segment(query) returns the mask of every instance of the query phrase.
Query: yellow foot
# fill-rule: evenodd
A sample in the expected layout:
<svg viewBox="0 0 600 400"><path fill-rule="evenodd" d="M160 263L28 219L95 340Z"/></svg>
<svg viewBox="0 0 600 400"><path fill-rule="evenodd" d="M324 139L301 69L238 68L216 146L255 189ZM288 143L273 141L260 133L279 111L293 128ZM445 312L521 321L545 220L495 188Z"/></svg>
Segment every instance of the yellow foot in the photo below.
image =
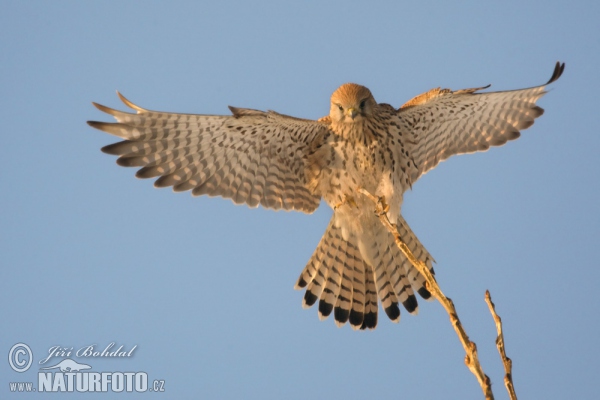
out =
<svg viewBox="0 0 600 400"><path fill-rule="evenodd" d="M385 198L386 197L380 196L382 197L378 197L378 199L376 208L376 212L377 216L385 214L389 211L390 206L386 203Z"/></svg>
<svg viewBox="0 0 600 400"><path fill-rule="evenodd" d="M348 195L345 195L345 197L343 201L337 204L332 208L335 210L344 205L348 205L348 206L357 208L358 207L353 197Z"/></svg>
<svg viewBox="0 0 600 400"><path fill-rule="evenodd" d="M384 196L379 197L373 195L366 190L362 188L358 188L358 192L370 198L376 205L376 209L375 211L376 215L380 216L387 213L388 212L390 207L387 203Z"/></svg>

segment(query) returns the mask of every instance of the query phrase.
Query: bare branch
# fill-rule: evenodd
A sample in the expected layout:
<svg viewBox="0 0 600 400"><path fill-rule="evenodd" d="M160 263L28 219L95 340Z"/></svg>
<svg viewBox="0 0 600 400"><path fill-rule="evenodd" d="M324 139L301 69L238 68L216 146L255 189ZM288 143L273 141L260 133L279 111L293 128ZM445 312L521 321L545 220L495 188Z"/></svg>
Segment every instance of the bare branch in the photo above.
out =
<svg viewBox="0 0 600 400"><path fill-rule="evenodd" d="M486 290L485 299L486 303L487 303L496 325L498 335L496 341L497 348L503 363L505 372L504 382L511 400L517 400L517 398L512 379L512 360L506 356L503 332L501 318L497 314L495 310L495 306L491 298L489 290Z"/></svg>
<svg viewBox="0 0 600 400"><path fill-rule="evenodd" d="M474 374L478 381L487 400L493 400L493 396L490 379L484 372L480 364L477 353L477 348L474 342L470 341L459 319L455 308L452 301L444 295L435 279L424 262L416 258L402 239L396 227L389 220L386 213L389 208L385 202L385 199L374 196L362 188L358 191L373 201L376 207L376 213L382 223L394 237L396 243L399 248L411 263L426 280L427 288L445 309L449 316L452 324L466 353L465 362L470 371Z"/></svg>

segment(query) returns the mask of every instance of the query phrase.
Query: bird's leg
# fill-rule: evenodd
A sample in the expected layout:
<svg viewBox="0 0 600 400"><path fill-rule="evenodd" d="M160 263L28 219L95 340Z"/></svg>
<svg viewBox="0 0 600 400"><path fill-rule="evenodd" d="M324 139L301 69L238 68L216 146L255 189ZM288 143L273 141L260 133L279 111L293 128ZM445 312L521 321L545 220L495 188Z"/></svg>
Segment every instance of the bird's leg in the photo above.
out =
<svg viewBox="0 0 600 400"><path fill-rule="evenodd" d="M387 214L389 210L390 206L387 203L384 196L380 196L382 197L378 197L377 207L376 208L378 212L378 216L379 215Z"/></svg>
<svg viewBox="0 0 600 400"><path fill-rule="evenodd" d="M353 197L348 195L344 195L344 200L334 206L333 209L336 210L340 207L344 205L348 205L351 207L358 207Z"/></svg>
<svg viewBox="0 0 600 400"><path fill-rule="evenodd" d="M375 204L376 205L376 209L375 211L376 215L380 216L387 213L388 212L390 207L387 203L384 196L375 196L370 193L366 190L362 188L358 188L358 192L366 196L372 200Z"/></svg>

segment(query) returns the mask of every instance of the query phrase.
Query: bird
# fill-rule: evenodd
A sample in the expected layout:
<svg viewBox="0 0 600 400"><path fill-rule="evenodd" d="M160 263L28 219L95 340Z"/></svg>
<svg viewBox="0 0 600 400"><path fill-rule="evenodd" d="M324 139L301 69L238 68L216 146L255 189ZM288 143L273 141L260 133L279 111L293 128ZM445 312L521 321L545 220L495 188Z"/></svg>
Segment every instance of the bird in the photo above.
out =
<svg viewBox="0 0 600 400"><path fill-rule="evenodd" d="M105 153L118 156L117 165L140 168L135 175L139 178L157 178L154 187L171 187L176 192L191 191L193 196L208 195L231 199L237 205L313 213L323 200L333 209L332 217L318 245L296 282L295 289L305 289L302 305L305 309L318 303L318 316L322 320L333 314L337 326L348 324L355 330L373 329L377 326L379 302L390 321L400 322L400 303L410 315L419 312L415 292L424 299L432 299L423 277L398 248L391 233L381 224L367 193L384 201L386 214L412 253L433 273L434 259L414 233L401 213L403 195L424 174L452 155L484 151L518 138L521 130L529 128L544 110L535 104L546 92L545 88L563 75L564 63L557 62L551 77L545 84L524 89L482 93L488 86L458 90L435 88L413 98L399 107L376 102L369 88L353 83L342 84L331 96L329 115L317 120L302 119L270 111L230 107L231 115L182 114L147 110L136 105L117 92L123 103L136 112L125 112L94 103L95 108L114 117L117 122L87 121L90 126L123 139L100 149Z"/></svg>

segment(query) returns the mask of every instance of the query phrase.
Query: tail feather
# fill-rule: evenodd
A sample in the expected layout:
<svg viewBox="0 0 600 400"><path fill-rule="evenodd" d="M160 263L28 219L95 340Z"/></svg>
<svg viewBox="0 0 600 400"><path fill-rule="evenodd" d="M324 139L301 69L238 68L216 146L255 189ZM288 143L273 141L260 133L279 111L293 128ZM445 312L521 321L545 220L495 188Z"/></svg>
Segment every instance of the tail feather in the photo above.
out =
<svg viewBox="0 0 600 400"><path fill-rule="evenodd" d="M308 285L305 294L303 302L303 308L308 308L315 304L315 303L320 297L323 290L328 273L327 266L321 263L318 267L316 274L312 281Z"/></svg>
<svg viewBox="0 0 600 400"><path fill-rule="evenodd" d="M326 233L312 256L303 273L300 277L295 287L300 288L307 286L302 306L304 308L308 308L315 304L322 292L327 273L326 269L326 265L322 263L325 253L329 248L331 241L331 237Z"/></svg>
<svg viewBox="0 0 600 400"><path fill-rule="evenodd" d="M298 290L306 287L314 278L320 265L323 258L324 253L330 246L332 238L330 232L332 228L333 224L333 220L331 221L325 233L321 239L318 245L304 269L300 275L294 287L294 289Z"/></svg>
<svg viewBox="0 0 600 400"><path fill-rule="evenodd" d="M342 277L342 270L346 267L344 266L345 260L345 243L343 240L339 231L333 231L334 237L334 242L331 248L332 252L325 252L326 258L322 261L328 272L326 281L319 302L319 319L322 320L326 319L331 313L338 297L340 292Z"/></svg>
<svg viewBox="0 0 600 400"><path fill-rule="evenodd" d="M371 232L370 236L359 237L352 235L345 239L342 234L342 227L336 226L335 214L322 239L295 284L296 289L306 288L303 303L304 308L312 307L319 299L318 315L321 320L326 319L333 312L336 325L341 327L348 321L353 329L374 329L378 321L378 298L387 315L393 322L400 322L400 302L411 315L418 313L418 304L414 291L418 292L426 300L432 296L425 287L425 280L411 264L396 245L392 236L382 227L381 231ZM417 258L424 261L433 273L433 259L414 234L401 215L397 222L397 227L402 239Z"/></svg>
<svg viewBox="0 0 600 400"><path fill-rule="evenodd" d="M389 273L392 263L394 262L392 257L393 253L392 248L388 245L382 255L380 261L375 269L375 274L377 291L384 310L390 319L394 322L399 322L400 318L400 310L398 306L398 299L393 286L391 285Z"/></svg>
<svg viewBox="0 0 600 400"><path fill-rule="evenodd" d="M416 258L423 261L427 266L431 273L435 274L433 267L433 262L436 262L431 255L418 239L408 224L400 214L399 214L396 226L401 237ZM399 258L402 262L402 266L406 274L408 280L413 289L417 291L421 297L427 300L431 298L431 294L425 287L425 279L412 265L401 252Z"/></svg>
<svg viewBox="0 0 600 400"><path fill-rule="evenodd" d="M350 242L348 247L351 263L348 267L349 272L351 276L352 290L352 298L349 319L352 328L356 330L361 328L364 320L365 304L366 299L365 288L365 272L366 268L365 263L360 256L358 248Z"/></svg>
<svg viewBox="0 0 600 400"><path fill-rule="evenodd" d="M431 294L427 288L426 290L425 283L425 279L413 266L409 264L406 268L409 280L412 286L416 288L419 294L423 299L427 300L431 299ZM432 274L434 273L433 268L430 268Z"/></svg>
<svg viewBox="0 0 600 400"><path fill-rule="evenodd" d="M352 283L348 274L348 271L345 267L342 276L341 289L335 305L334 312L334 316L336 324L339 327L343 326L348 320L350 315L350 311L352 302Z"/></svg>
<svg viewBox="0 0 600 400"><path fill-rule="evenodd" d="M351 306L352 305L353 287L351 277L351 270L353 267L354 260L349 248L350 244L344 241L345 248L343 252L340 249L340 254L342 254L344 258L344 262L341 267L342 271L341 278L340 290L335 301L334 316L336 324L339 327L343 326L349 319Z"/></svg>
<svg viewBox="0 0 600 400"><path fill-rule="evenodd" d="M399 300L408 312L412 314L418 313L418 304L411 285L404 267L404 263L400 261L395 261L395 264L391 272L391 281Z"/></svg>
<svg viewBox="0 0 600 400"><path fill-rule="evenodd" d="M365 307L363 325L362 323L361 330L368 329L375 329L377 322L377 310L378 312L377 292L375 284L375 279L374 272L371 266L365 263L364 262L365 270Z"/></svg>
<svg viewBox="0 0 600 400"><path fill-rule="evenodd" d="M354 239L344 240L340 228L336 227L333 218L315 251L297 281L295 287L297 289L307 288L303 301L303 308L309 308L319 300L319 319L326 319L334 310L335 325L342 326L349 321L353 329L359 329L364 325L366 308L366 271L368 267L370 272L369 285L369 316L368 327L373 328L376 323L377 303L377 296L373 278L373 273L369 266L363 261Z"/></svg>

